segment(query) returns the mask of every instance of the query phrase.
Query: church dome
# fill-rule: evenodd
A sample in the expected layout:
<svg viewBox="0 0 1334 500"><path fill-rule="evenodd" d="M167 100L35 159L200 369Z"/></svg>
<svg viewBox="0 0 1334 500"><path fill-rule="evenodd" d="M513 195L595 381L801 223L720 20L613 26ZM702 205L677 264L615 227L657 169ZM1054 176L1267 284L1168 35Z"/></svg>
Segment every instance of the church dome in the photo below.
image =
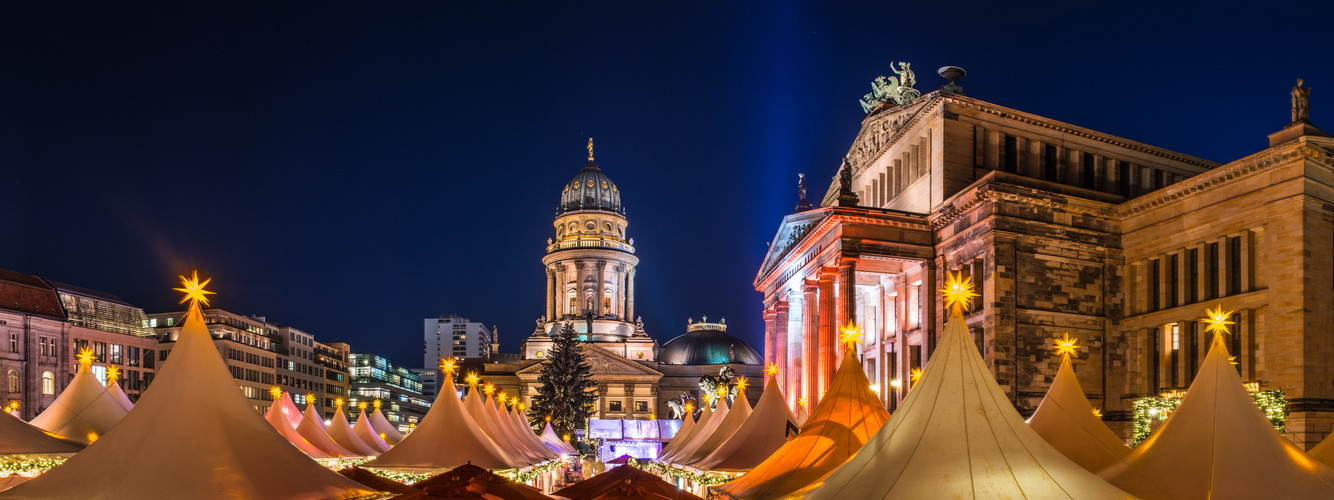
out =
<svg viewBox="0 0 1334 500"><path fill-rule="evenodd" d="M683 365L738 364L763 365L763 358L759 353L743 341L726 333L726 323L711 323L701 322L689 324L688 332L665 343L660 350L658 360L664 364Z"/></svg>
<svg viewBox="0 0 1334 500"><path fill-rule="evenodd" d="M565 186L562 192L559 213L563 214L569 212L583 210L602 210L624 215L618 188L600 169L594 162L590 159L580 172Z"/></svg>

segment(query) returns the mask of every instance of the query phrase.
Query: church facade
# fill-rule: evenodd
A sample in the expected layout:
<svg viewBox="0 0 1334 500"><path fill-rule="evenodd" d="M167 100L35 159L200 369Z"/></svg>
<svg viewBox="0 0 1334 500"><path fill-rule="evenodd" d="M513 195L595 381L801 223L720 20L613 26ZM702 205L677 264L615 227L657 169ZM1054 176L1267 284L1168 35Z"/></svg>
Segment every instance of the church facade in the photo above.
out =
<svg viewBox="0 0 1334 500"><path fill-rule="evenodd" d="M1223 165L968 97L952 81L943 90L905 97L879 88L862 103L868 113L835 178L816 207L806 201L803 186L797 211L783 219L753 284L763 295L766 361L776 363L794 409L798 397L818 401L840 357L839 329L852 324L863 327L862 359L871 381L891 410L907 393L915 372L929 361L946 316L938 292L948 271L972 278L981 297L965 315L978 347L996 379L1022 413L1030 414L1041 400L1061 361L1049 346L1065 332L1078 339L1083 351L1073 360L1081 384L1112 429L1129 438L1132 401L1167 389L1188 387L1210 343L1200 322L1208 305L1234 311L1235 333L1227 340L1244 380L1284 391L1290 405L1286 436L1308 449L1334 429L1334 303L1334 138L1307 122L1305 92L1295 88L1292 123L1269 137L1270 148Z"/></svg>

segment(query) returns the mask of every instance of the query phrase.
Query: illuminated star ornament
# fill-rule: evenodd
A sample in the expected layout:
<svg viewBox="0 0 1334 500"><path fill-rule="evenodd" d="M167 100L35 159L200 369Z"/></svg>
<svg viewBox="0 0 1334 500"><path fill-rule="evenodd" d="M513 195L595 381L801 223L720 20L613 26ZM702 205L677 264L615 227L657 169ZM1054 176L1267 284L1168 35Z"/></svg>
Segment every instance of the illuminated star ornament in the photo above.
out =
<svg viewBox="0 0 1334 500"><path fill-rule="evenodd" d="M480 378L475 371L470 371L465 378L466 381L470 387L476 386L479 382Z"/></svg>
<svg viewBox="0 0 1334 500"><path fill-rule="evenodd" d="M358 408L364 411L365 407L366 409L366 404L363 400L363 402L360 402L357 404Z"/></svg>
<svg viewBox="0 0 1334 500"><path fill-rule="evenodd" d="M1231 333L1227 325L1235 324L1235 322L1228 320L1234 312L1230 311L1224 312L1220 303L1214 310L1206 309L1207 318L1202 321L1208 325L1205 329L1206 333L1213 333L1217 337L1221 338Z"/></svg>
<svg viewBox="0 0 1334 500"><path fill-rule="evenodd" d="M803 408L807 407L808 403L808 398L806 397L802 397L798 399L799 407Z"/></svg>
<svg viewBox="0 0 1334 500"><path fill-rule="evenodd" d="M922 368L913 368L910 373L911 382L914 386L922 376Z"/></svg>
<svg viewBox="0 0 1334 500"><path fill-rule="evenodd" d="M373 401L373 407L376 409L380 409L382 404L380 399L376 399L374 400Z"/></svg>
<svg viewBox="0 0 1334 500"><path fill-rule="evenodd" d="M688 414L692 414L695 408L694 404L690 402L688 402L683 407L684 411ZM549 416L548 419L550 418Z"/></svg>
<svg viewBox="0 0 1334 500"><path fill-rule="evenodd" d="M745 392L748 385L748 380L744 377L739 377L736 382L736 386L739 394Z"/></svg>
<svg viewBox="0 0 1334 500"><path fill-rule="evenodd" d="M314 393L309 392L305 395L306 399L307 404L308 403L312 403L315 401L315 397Z"/></svg>
<svg viewBox="0 0 1334 500"><path fill-rule="evenodd" d="M451 358L446 358L441 360L440 367L446 374L454 374L456 367L456 361Z"/></svg>
<svg viewBox="0 0 1334 500"><path fill-rule="evenodd" d="M493 384L488 383L483 386L483 391L487 396L491 396L495 392L495 388Z"/></svg>
<svg viewBox="0 0 1334 500"><path fill-rule="evenodd" d="M861 338L863 329L861 325L847 325L842 328L841 338L841 342L846 345L848 351L852 352L856 345L862 342Z"/></svg>
<svg viewBox="0 0 1334 500"><path fill-rule="evenodd" d="M973 298L980 297L975 293L971 277L963 278L961 272L947 273L945 288L939 290L943 295L946 307L954 311L961 311L971 308L971 302Z"/></svg>
<svg viewBox="0 0 1334 500"><path fill-rule="evenodd" d="M1062 338L1055 339L1055 343L1054 347L1058 356L1071 356L1076 355L1080 346L1077 345L1077 339L1070 338L1069 334L1065 333Z"/></svg>
<svg viewBox="0 0 1334 500"><path fill-rule="evenodd" d="M98 358L94 354L94 352L91 348L85 347L80 349L76 356L82 369L91 367L92 362Z"/></svg>
<svg viewBox="0 0 1334 500"><path fill-rule="evenodd" d="M187 279L184 275L179 276L183 288L172 289L186 294L179 303L191 302L191 307L201 304L208 307L209 301L206 295L215 294L215 292L205 290L204 288L211 280L211 278L206 279L200 284L196 271L194 271L191 278Z"/></svg>
<svg viewBox="0 0 1334 500"><path fill-rule="evenodd" d="M343 398L335 398L334 402L334 406L337 408L341 408L345 404Z"/></svg>
<svg viewBox="0 0 1334 500"><path fill-rule="evenodd" d="M766 375L771 376L776 376L778 371L778 367L774 363L770 363L765 369Z"/></svg>
<svg viewBox="0 0 1334 500"><path fill-rule="evenodd" d="M107 376L108 385L114 383L118 380L120 376L120 372L119 368L113 365L108 367L106 376Z"/></svg>
<svg viewBox="0 0 1334 500"><path fill-rule="evenodd" d="M269 392L275 401L280 398L282 394L282 389L278 386L272 386Z"/></svg>
<svg viewBox="0 0 1334 500"><path fill-rule="evenodd" d="M1102 411L1099 409L1094 408L1093 410L1092 408L1092 412L1094 416L1100 419L1103 417Z"/></svg>

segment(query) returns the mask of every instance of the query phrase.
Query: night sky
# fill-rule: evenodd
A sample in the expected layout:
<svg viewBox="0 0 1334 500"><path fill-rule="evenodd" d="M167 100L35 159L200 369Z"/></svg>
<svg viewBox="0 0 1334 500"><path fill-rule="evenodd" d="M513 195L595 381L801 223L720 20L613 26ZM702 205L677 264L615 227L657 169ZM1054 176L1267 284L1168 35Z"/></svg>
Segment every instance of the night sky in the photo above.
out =
<svg viewBox="0 0 1334 500"><path fill-rule="evenodd" d="M1127 3L1001 2L747 3L615 2L577 7L555 2L276 2L210 7L152 2L91 2L85 5L32 1L0 4L0 267L117 294L151 313L177 310L176 275L194 269L213 278L214 306L303 329L324 342L344 341L412 367L422 364L422 319L450 312L499 326L504 351L513 352L543 312L544 272L540 262L562 188L583 166L587 137L595 139L597 161L622 192L639 258L635 308L660 342L683 333L687 317L727 317L731 333L762 349L761 297L750 284L779 223L795 204L796 173L810 174L813 194L823 193L864 118L857 101L894 60L912 62L923 94L944 85L935 68L958 64L970 73L959 82L972 97L1223 163L1256 152L1289 120L1289 89L1300 76L1313 88L1312 121L1333 129L1334 84L1328 2L1181 6L1174 2Z"/></svg>

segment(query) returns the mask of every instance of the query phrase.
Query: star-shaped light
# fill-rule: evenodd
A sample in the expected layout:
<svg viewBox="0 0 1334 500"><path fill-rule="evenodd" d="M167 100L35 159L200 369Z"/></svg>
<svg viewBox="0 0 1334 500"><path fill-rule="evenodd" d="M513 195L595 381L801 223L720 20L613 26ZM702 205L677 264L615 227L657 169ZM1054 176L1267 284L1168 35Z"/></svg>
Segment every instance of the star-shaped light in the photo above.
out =
<svg viewBox="0 0 1334 500"><path fill-rule="evenodd" d="M916 384L922 376L922 368L913 368L910 373L910 377L912 385Z"/></svg>
<svg viewBox="0 0 1334 500"><path fill-rule="evenodd" d="M779 370L776 364L770 362L765 369L766 376L776 376Z"/></svg>
<svg viewBox="0 0 1334 500"><path fill-rule="evenodd" d="M280 387L275 385L271 387L269 391L272 397L276 402L281 396L283 391Z"/></svg>
<svg viewBox="0 0 1334 500"><path fill-rule="evenodd" d="M521 402L517 404L518 409L522 412L526 410L526 404Z"/></svg>
<svg viewBox="0 0 1334 500"><path fill-rule="evenodd" d="M120 369L113 365L108 367L107 372L107 381L108 385L115 383L119 379L120 375Z"/></svg>
<svg viewBox="0 0 1334 500"><path fill-rule="evenodd" d="M804 408L808 405L808 398L806 397L802 397L798 399L799 407Z"/></svg>
<svg viewBox="0 0 1334 500"><path fill-rule="evenodd" d="M335 398L334 402L334 406L337 408L341 408L345 403L343 398L339 397L340 398Z"/></svg>
<svg viewBox="0 0 1334 500"><path fill-rule="evenodd" d="M725 385L722 385L718 386L717 391L719 397L723 397L727 395L729 391L728 387Z"/></svg>
<svg viewBox="0 0 1334 500"><path fill-rule="evenodd" d="M184 292L185 296L181 299L180 304L191 300L191 305L200 304L207 306L209 305L209 300L206 296L215 293L204 289L211 280L211 278L206 279L200 284L196 271L194 271L191 278L187 279L184 275L179 276L183 288L173 288L174 291Z"/></svg>
<svg viewBox="0 0 1334 500"><path fill-rule="evenodd" d="M684 411L688 414L692 414L695 408L695 405L691 402L687 402L683 407Z"/></svg>
<svg viewBox="0 0 1334 500"><path fill-rule="evenodd" d="M92 362L97 359L92 348L85 347L80 349L76 357L78 360L81 367L86 368L91 367Z"/></svg>
<svg viewBox="0 0 1334 500"><path fill-rule="evenodd" d="M1077 339L1071 338L1068 333L1064 333L1062 338L1055 339L1054 350L1055 348L1057 356L1069 356L1076 355L1080 346L1077 345Z"/></svg>
<svg viewBox="0 0 1334 500"><path fill-rule="evenodd" d="M454 359L450 358L446 358L441 360L440 367L446 374L452 374L455 372L457 363Z"/></svg>
<svg viewBox="0 0 1334 500"><path fill-rule="evenodd" d="M713 393L704 393L703 395L703 399L704 399L706 403L711 405L714 398L714 397Z"/></svg>
<svg viewBox="0 0 1334 500"><path fill-rule="evenodd" d="M1103 417L1102 411L1099 409L1095 408L1091 410L1094 416L1100 419Z"/></svg>
<svg viewBox="0 0 1334 500"><path fill-rule="evenodd" d="M739 394L744 392L748 385L748 380L744 377L738 377L738 378L735 384L737 388Z"/></svg>
<svg viewBox="0 0 1334 500"><path fill-rule="evenodd" d="M380 409L382 405L381 401L380 399L377 399L373 400L373 405L374 409Z"/></svg>
<svg viewBox="0 0 1334 500"><path fill-rule="evenodd" d="M366 404L364 401L357 403L358 408L362 410L364 412L365 409L367 405Z"/></svg>
<svg viewBox="0 0 1334 500"><path fill-rule="evenodd" d="M475 371L471 371L466 375L465 380L470 387L476 386L479 382L480 378Z"/></svg>
<svg viewBox="0 0 1334 500"><path fill-rule="evenodd" d="M1228 360L1230 364L1235 365L1239 364L1240 363L1236 361L1236 356L1230 356L1229 355Z"/></svg>
<svg viewBox="0 0 1334 500"><path fill-rule="evenodd" d="M846 344L847 349L852 352L856 345L862 342L861 338L863 329L861 325L845 325L842 329L841 337L840 339L843 344Z"/></svg>
<svg viewBox="0 0 1334 500"><path fill-rule="evenodd" d="M544 417L546 422L550 422L552 417L549 415L547 415Z"/></svg>
<svg viewBox="0 0 1334 500"><path fill-rule="evenodd" d="M1227 326L1236 323L1228 320L1234 312L1230 311L1224 312L1220 303L1214 310L1206 309L1207 318L1202 321L1208 325L1205 329L1206 333L1212 333L1219 337L1225 336L1231 333Z"/></svg>
<svg viewBox="0 0 1334 500"><path fill-rule="evenodd" d="M972 299L980 296L974 292L974 288L971 277L963 278L961 272L947 273L946 287L939 290L943 295L946 307L952 310L960 310L971 308Z"/></svg>
<svg viewBox="0 0 1334 500"><path fill-rule="evenodd" d="M313 393L309 392L304 396L306 397L306 401L308 404L312 404L315 400L315 394Z"/></svg>
<svg viewBox="0 0 1334 500"><path fill-rule="evenodd" d="M20 405L19 401L15 400L16 401L10 401L4 408L4 412L11 413L19 409Z"/></svg>
<svg viewBox="0 0 1334 500"><path fill-rule="evenodd" d="M495 391L494 385L490 383L486 383L483 387L483 391L487 396L491 396Z"/></svg>

